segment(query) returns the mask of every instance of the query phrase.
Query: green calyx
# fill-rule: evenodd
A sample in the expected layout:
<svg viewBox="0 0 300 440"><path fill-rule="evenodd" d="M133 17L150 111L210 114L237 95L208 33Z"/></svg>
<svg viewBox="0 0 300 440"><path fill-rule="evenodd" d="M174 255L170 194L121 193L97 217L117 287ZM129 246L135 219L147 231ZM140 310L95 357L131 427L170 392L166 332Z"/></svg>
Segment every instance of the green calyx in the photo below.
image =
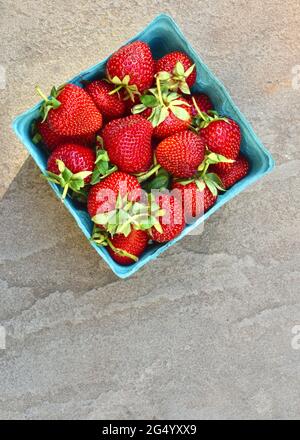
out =
<svg viewBox="0 0 300 440"><path fill-rule="evenodd" d="M102 230L95 225L94 225L92 233L90 240L98 245L110 247L115 253L121 256L130 258L131 259L136 262L139 258L132 254L131 254L123 249L117 248L114 246L110 238L110 236L107 232Z"/></svg>
<svg viewBox="0 0 300 440"><path fill-rule="evenodd" d="M185 71L182 62L177 62L172 74L163 71L158 73L157 76L163 84L167 86L170 91L176 91L180 90L183 94L191 94L190 89L187 83L187 79L191 74L195 68L195 63L191 66Z"/></svg>
<svg viewBox="0 0 300 440"><path fill-rule="evenodd" d="M122 234L127 237L133 228L137 230L147 230L154 227L158 230L161 230L161 226L158 218L165 213L156 203L152 195L148 195L147 203L135 202L128 201L127 197L123 197L119 194L116 201L115 208L112 210L107 212L96 214L92 219L93 222L104 226L105 230L111 235Z"/></svg>
<svg viewBox="0 0 300 440"><path fill-rule="evenodd" d="M193 96L192 99L194 106L197 111L197 115L193 118L192 127L195 131L198 131L203 128L206 128L211 122L220 121L222 120L230 124L230 122L228 118L219 116L218 112L217 112L213 110L209 110L209 114L202 112L196 102L195 98Z"/></svg>
<svg viewBox="0 0 300 440"><path fill-rule="evenodd" d="M42 141L42 137L38 131L37 126L37 121L34 121L31 126L31 135L33 143L37 145L38 144Z"/></svg>
<svg viewBox="0 0 300 440"><path fill-rule="evenodd" d="M92 174L91 181L91 186L96 184L109 175L117 170L117 166L111 164L108 154L104 147L103 139L99 136L97 136L97 142L96 155L95 166Z"/></svg>
<svg viewBox="0 0 300 440"><path fill-rule="evenodd" d="M137 86L135 84L131 85L129 84L130 80L130 76L128 75L127 75L121 80L119 77L115 76L112 78L109 77L108 80L111 84L115 85L115 88L108 94L112 95L119 92L122 88L126 91L127 99L131 99L133 103L135 99L135 95L140 95L140 91L139 93Z"/></svg>
<svg viewBox="0 0 300 440"><path fill-rule="evenodd" d="M133 107L132 112L134 114L140 113L144 111L148 108L152 109L151 113L148 119L155 128L159 125L169 116L170 111L179 119L185 121L189 121L190 115L188 111L183 106L189 107L188 103L180 99L180 95L175 92L170 92L167 83L161 81L159 74L156 78L156 88L150 88L149 90L150 94L145 94L140 97L141 104L138 104Z"/></svg>
<svg viewBox="0 0 300 440"><path fill-rule="evenodd" d="M217 174L208 172L209 166L214 164L221 163L232 163L236 161L229 159L222 155L211 152L207 150L205 157L203 161L199 166L196 175L189 179L178 179L175 181L183 185L186 185L194 181L201 192L205 189L206 185L214 197L217 196L219 191L226 191L221 180Z"/></svg>
<svg viewBox="0 0 300 440"><path fill-rule="evenodd" d="M42 119L42 123L43 121L44 123L47 118L48 114L51 109L57 109L61 104L58 100L57 98L62 89L63 89L64 85L57 88L53 87L50 94L50 97L47 97L42 91L39 86L36 86L36 91L38 94L43 100L44 101L40 108L40 112Z"/></svg>
<svg viewBox="0 0 300 440"><path fill-rule="evenodd" d="M57 159L56 161L60 174L58 175L54 173L47 171L47 175L42 175L45 179L53 183L60 185L63 189L61 200L64 200L67 194L69 189L83 196L87 195L83 190L85 183L84 179L91 175L93 173L90 171L83 171L73 174L65 165L63 161Z"/></svg>

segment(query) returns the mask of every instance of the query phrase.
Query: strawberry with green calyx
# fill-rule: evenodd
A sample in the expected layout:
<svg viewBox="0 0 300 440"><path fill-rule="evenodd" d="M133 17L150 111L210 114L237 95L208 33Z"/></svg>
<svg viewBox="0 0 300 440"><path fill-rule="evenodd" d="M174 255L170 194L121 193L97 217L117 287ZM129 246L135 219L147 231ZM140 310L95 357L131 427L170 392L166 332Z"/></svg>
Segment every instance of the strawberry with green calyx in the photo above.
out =
<svg viewBox="0 0 300 440"><path fill-rule="evenodd" d="M160 193L156 198L156 202L162 212L158 219L160 227L159 229L156 225L150 229L150 234L153 240L160 243L168 242L178 236L182 231L185 225L184 218L181 205L174 195L166 193Z"/></svg>
<svg viewBox="0 0 300 440"><path fill-rule="evenodd" d="M231 164L230 168L226 169L220 169L216 165L212 165L210 168L211 171L217 174L221 181L223 188L228 189L248 174L250 166L248 161L241 153L236 160Z"/></svg>
<svg viewBox="0 0 300 440"><path fill-rule="evenodd" d="M141 200L142 194L142 188L136 177L120 171L115 171L98 183L92 186L88 194L87 209L91 219L100 214L106 214L116 209L117 201L119 199L130 202L136 202ZM107 224L107 214L104 220ZM97 225L103 227L102 222ZM120 202L121 209L123 206Z"/></svg>
<svg viewBox="0 0 300 440"><path fill-rule="evenodd" d="M97 136L96 156L95 165L92 175L91 180L91 185L95 185L110 174L117 171L117 166L111 164L108 154L104 147L103 139L99 136Z"/></svg>
<svg viewBox="0 0 300 440"><path fill-rule="evenodd" d="M194 98L193 101L194 105L198 112L198 115L193 120L193 125L196 131L198 131L201 136L204 140L208 149L213 152L214 152L234 161L238 156L240 150L241 138L241 131L239 125L232 119L225 117L220 117L216 111L210 111L211 116L202 112L197 105L197 104ZM221 170L229 170L232 164L221 162L216 164L216 169Z"/></svg>
<svg viewBox="0 0 300 440"><path fill-rule="evenodd" d="M94 227L93 232L90 240L99 245L107 247L109 253L114 260L120 264L125 265L132 264L137 261L146 248L148 244L149 240L149 236L147 232L142 230L135 230L134 228L126 238L123 234L118 234L113 236L95 226Z"/></svg>
<svg viewBox="0 0 300 440"><path fill-rule="evenodd" d="M35 144L39 144L41 142L46 146L48 150L52 151L60 145L69 143L73 143L80 144L86 146L92 146L95 142L95 134L91 134L80 136L63 136L58 134L52 130L47 121L43 122L40 120L35 121L32 127L32 140Z"/></svg>
<svg viewBox="0 0 300 440"><path fill-rule="evenodd" d="M168 86L170 90L176 91L179 89L183 93L190 94L190 87L192 87L196 80L196 70L195 66L189 58L185 53L179 51L175 51L167 54L155 63L155 71L158 76L164 75L164 81L166 81ZM166 74L167 72L168 76Z"/></svg>
<svg viewBox="0 0 300 440"><path fill-rule="evenodd" d="M148 194L145 203L128 201L126 196L122 198L119 193L114 208L101 213L96 214L92 219L92 221L112 235L118 234L122 234L127 237L131 233L132 229L141 230L148 230L153 227L156 229L160 230L160 226L158 218L163 212L156 203L152 195Z"/></svg>
<svg viewBox="0 0 300 440"><path fill-rule="evenodd" d="M217 201L218 191L226 191L218 175L212 172L207 172L210 166L217 163L229 163L234 162L222 156L208 151L205 156L205 159L199 167L197 172L191 179L177 179L173 181L172 188L179 190L182 202L182 206L185 217L186 223L192 223L192 221L199 217L211 207Z"/></svg>
<svg viewBox="0 0 300 440"><path fill-rule="evenodd" d="M64 199L69 189L70 189L76 193L83 194L82 190L86 184L90 182L92 172L94 167L95 157L95 153L89 148L75 144L65 144L55 149L50 156L47 163L47 175L44 177L49 181L58 184L63 188L62 199Z"/></svg>
<svg viewBox="0 0 300 440"><path fill-rule="evenodd" d="M91 98L83 88L73 84L67 84L57 89L53 87L49 98L44 94L38 86L36 89L37 93L43 98L44 102L41 106L40 111L43 122L47 120L50 128L59 135L66 136L81 136L90 135L97 132L102 127L102 116Z"/></svg>
<svg viewBox="0 0 300 440"><path fill-rule="evenodd" d="M165 85L162 88L160 79L157 76L156 81L156 88L149 89L150 94L145 94L140 97L141 104L135 105L132 109L133 114L141 113L143 115L151 122L154 128L153 131L153 136L160 139L164 138L188 128L191 122L191 113L190 106L186 100L177 93L173 92L169 92Z"/></svg>
<svg viewBox="0 0 300 440"><path fill-rule="evenodd" d="M114 85L105 80L96 80L86 84L85 90L90 96L106 121L112 119L121 117L124 115L126 108L125 102L121 98L119 93L111 94L112 91L114 91Z"/></svg>
<svg viewBox="0 0 300 440"><path fill-rule="evenodd" d="M122 47L111 56L108 61L106 67L107 79L116 86L114 90L109 93L111 94L116 93L123 89L133 102L136 94L140 94L145 90L150 88L152 84L154 75L154 62L150 48L147 43L140 41L136 41L134 42Z"/></svg>

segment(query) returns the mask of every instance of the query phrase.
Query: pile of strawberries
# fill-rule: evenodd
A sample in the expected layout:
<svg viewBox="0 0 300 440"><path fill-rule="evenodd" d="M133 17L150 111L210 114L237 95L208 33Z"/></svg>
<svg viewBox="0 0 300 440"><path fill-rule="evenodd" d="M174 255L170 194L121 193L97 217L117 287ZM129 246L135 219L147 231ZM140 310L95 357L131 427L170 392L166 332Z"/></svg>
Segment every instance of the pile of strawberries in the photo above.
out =
<svg viewBox="0 0 300 440"><path fill-rule="evenodd" d="M111 56L106 65L106 77L89 82L83 81L81 87L71 84L52 89L50 97L45 96L38 87L37 91L43 98L39 119L34 123L33 142L42 144L50 153L48 160L46 179L63 187L62 199L68 196L84 204L94 224L91 240L102 246L106 246L113 259L124 265L135 263L151 242L165 243L181 233L185 225L193 221L214 205L219 191L225 191L246 175L250 165L240 152L241 132L237 123L228 117L220 116L214 109L210 98L202 93L190 93L196 79L196 67L186 54L178 51L167 54L158 60L154 60L149 45L139 40L123 47Z"/></svg>

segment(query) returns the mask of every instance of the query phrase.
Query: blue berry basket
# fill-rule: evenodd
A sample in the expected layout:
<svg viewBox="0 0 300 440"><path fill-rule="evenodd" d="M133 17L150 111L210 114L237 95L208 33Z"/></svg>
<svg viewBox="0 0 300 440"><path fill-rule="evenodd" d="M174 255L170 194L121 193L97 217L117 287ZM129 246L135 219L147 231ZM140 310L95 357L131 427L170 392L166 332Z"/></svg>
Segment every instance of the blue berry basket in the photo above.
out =
<svg viewBox="0 0 300 440"><path fill-rule="evenodd" d="M206 214L197 220L194 224L186 226L182 233L172 241L162 245L155 244L150 246L137 262L129 266L123 266L118 264L111 258L106 249L93 243L90 244L106 262L118 277L125 278L134 273L147 263L154 259L198 226L223 205L237 195L247 187L259 179L265 174L271 171L274 166L273 158L263 145L254 132L250 124L234 103L223 85L208 68L186 39L172 18L161 13L148 26L125 44L137 40L143 40L150 45L155 58L159 58L169 52L176 50L184 51L194 60L197 70L197 82L193 88L193 92L202 91L210 96L217 111L234 119L241 126L242 138L241 150L250 162L251 168L248 175L223 194L219 195L217 202ZM38 116L39 103L13 120L13 129L25 146L42 172L46 173L47 156L43 150L31 141L31 124ZM66 207L74 217L78 225L86 237L90 239L92 228L92 223L87 212L67 197L64 202ZM105 59L94 66L87 69L68 82L81 86L81 80L92 80L103 76L107 59ZM49 182L57 196L61 197L61 188L55 184Z"/></svg>

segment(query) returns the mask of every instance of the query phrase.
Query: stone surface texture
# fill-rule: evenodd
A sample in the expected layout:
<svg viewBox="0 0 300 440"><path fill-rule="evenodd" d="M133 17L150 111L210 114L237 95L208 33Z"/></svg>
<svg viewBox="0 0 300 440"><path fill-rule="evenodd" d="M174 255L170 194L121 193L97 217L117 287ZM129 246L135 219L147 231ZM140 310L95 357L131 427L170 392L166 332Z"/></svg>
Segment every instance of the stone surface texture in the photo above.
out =
<svg viewBox="0 0 300 440"><path fill-rule="evenodd" d="M6 349L0 349L0 419L66 419L145 418L220 419L298 418L300 414L300 351L292 348L293 327L300 324L299 251L300 88L292 87L294 66L300 65L300 6L298 0L254 0L150 1L142 0L123 3L115 0L96 2L90 0L66 1L0 0L0 65L6 70L6 87L0 90L0 186L1 190L0 323L7 330ZM54 84L59 84L106 56L147 24L160 12L171 13L202 58L223 82L262 140L276 160L276 170L233 200L209 219L202 235L186 238L128 280L119 280L92 249L68 213L55 197L48 185L39 178L39 171L11 130L11 119L38 101L33 88L37 84L47 91Z"/></svg>

